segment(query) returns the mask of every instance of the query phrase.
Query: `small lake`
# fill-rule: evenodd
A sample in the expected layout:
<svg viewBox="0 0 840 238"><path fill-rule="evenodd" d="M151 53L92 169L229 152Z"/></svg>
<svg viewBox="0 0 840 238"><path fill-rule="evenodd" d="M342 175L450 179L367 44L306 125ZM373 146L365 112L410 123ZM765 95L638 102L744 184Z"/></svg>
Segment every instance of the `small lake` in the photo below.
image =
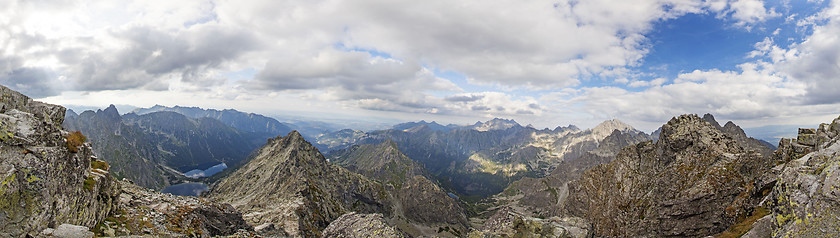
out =
<svg viewBox="0 0 840 238"><path fill-rule="evenodd" d="M219 164L211 167L204 170L196 169L189 171L183 174L187 177L193 178L208 177L222 171L228 167L225 163L221 163Z"/></svg>
<svg viewBox="0 0 840 238"><path fill-rule="evenodd" d="M180 184L173 185L165 188L160 192L167 193L175 195L188 196L198 196L203 192L208 190L210 188L206 184L202 183L184 183Z"/></svg>

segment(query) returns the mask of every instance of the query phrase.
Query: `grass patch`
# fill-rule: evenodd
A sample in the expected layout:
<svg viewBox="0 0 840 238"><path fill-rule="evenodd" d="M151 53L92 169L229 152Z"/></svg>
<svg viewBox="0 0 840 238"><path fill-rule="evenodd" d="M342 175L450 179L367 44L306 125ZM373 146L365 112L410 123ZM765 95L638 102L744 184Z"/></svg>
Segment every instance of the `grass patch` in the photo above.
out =
<svg viewBox="0 0 840 238"><path fill-rule="evenodd" d="M92 160L91 163L91 168L96 169L105 170L103 171L108 171L109 167L108 163L104 161L96 160Z"/></svg>
<svg viewBox="0 0 840 238"><path fill-rule="evenodd" d="M91 177L87 177L83 183L83 188L86 190L92 190L94 185L96 184L96 182L93 178L92 175Z"/></svg>
<svg viewBox="0 0 840 238"><path fill-rule="evenodd" d="M742 221L729 227L727 230L721 233L714 236L716 238L735 238L743 236L746 233L753 228L753 224L759 219L769 214L769 210L763 207L759 207L749 216Z"/></svg>
<svg viewBox="0 0 840 238"><path fill-rule="evenodd" d="M79 147L81 146L86 142L87 138L79 131L73 131L75 132L71 132L65 137L66 139L66 144L65 144L68 150L73 153L77 153L79 151Z"/></svg>

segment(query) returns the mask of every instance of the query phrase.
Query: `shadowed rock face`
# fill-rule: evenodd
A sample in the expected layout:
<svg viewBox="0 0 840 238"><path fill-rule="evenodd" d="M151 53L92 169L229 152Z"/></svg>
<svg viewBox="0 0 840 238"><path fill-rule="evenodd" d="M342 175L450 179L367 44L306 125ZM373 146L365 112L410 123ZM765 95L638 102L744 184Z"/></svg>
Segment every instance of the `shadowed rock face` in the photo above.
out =
<svg viewBox="0 0 840 238"><path fill-rule="evenodd" d="M219 201L231 204L244 214L244 219L253 225L260 226L269 223L289 235L311 237L320 236L321 232L331 222L347 212L354 211L365 213L374 213L391 214L391 206L390 199L383 186L360 175L328 163L320 153L297 132L293 131L286 136L272 139L264 146L254 153L254 157L246 164L219 182L211 189L210 197Z"/></svg>
<svg viewBox="0 0 840 238"><path fill-rule="evenodd" d="M569 184L570 193L566 208L569 214L587 219L592 222L596 235L611 236L633 236L656 237L679 236L697 237L719 233L750 212L763 196L759 180L773 164L774 160L762 157L758 151L743 149L747 147L708 122L695 115L685 115L674 118L662 127L660 138L656 143L645 142L624 148L611 163L597 166L583 174L580 179Z"/></svg>
<svg viewBox="0 0 840 238"><path fill-rule="evenodd" d="M80 143L76 146L67 146L64 137L70 134L61 128L65 112L63 107L34 101L27 97L0 85L0 182L0 236L19 237L36 234L47 227L54 228L64 223L80 225L91 227L100 222L115 208L119 189L118 183L110 175L106 164L95 159L91 151L90 145ZM98 166L91 167L92 162Z"/></svg>

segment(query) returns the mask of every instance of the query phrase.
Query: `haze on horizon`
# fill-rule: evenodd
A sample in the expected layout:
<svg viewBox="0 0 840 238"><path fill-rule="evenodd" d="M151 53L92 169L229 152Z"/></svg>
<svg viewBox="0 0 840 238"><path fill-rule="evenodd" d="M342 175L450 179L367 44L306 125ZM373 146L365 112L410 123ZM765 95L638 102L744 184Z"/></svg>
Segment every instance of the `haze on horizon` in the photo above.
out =
<svg viewBox="0 0 840 238"><path fill-rule="evenodd" d="M338 1L10 1L0 3L0 83L37 99L56 104L103 108L110 104L150 107L154 105L233 109L273 116L305 116L377 121L437 121L441 123L469 124L498 117L541 128L572 124L587 128L614 117L649 132L677 114L711 112L721 121L732 120L744 127L799 124L814 125L838 117L840 108L840 0L782 1L737 0L549 1L386 1L378 0Z"/></svg>

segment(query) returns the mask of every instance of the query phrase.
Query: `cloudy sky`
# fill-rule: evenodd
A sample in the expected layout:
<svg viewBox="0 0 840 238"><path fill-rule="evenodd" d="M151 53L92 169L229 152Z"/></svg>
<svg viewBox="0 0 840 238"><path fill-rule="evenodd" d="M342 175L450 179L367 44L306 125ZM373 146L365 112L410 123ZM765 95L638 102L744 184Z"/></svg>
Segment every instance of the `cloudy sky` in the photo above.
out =
<svg viewBox="0 0 840 238"><path fill-rule="evenodd" d="M112 104L148 107L156 104L226 108L277 116L305 116L399 121L436 120L445 123L469 123L495 117L510 118L542 128L570 124L588 127L615 117L649 132L677 114L710 112L723 120L732 120L745 127L784 124L816 124L840 116L840 1L679 0L480 0L437 0L415 1L390 0L180 1L30 1L0 0L0 83L46 102L68 105L102 107Z"/></svg>

